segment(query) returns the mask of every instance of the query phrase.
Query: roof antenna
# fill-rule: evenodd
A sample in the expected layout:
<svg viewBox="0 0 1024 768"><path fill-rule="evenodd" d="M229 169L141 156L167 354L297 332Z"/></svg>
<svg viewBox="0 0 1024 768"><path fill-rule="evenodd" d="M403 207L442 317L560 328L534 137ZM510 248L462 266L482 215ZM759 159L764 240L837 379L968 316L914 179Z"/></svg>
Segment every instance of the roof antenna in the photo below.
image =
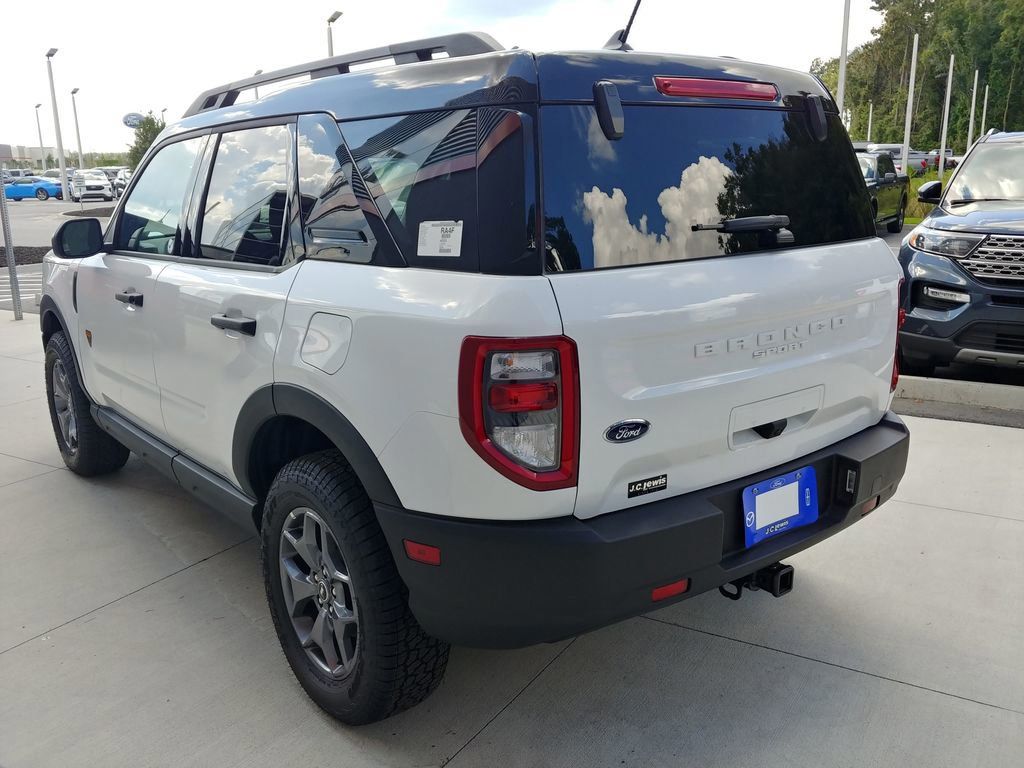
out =
<svg viewBox="0 0 1024 768"><path fill-rule="evenodd" d="M629 51L634 50L627 43L627 39L631 29L635 17L642 0L637 0L625 28L617 31L608 41L604 46L604 49L614 50Z"/></svg>

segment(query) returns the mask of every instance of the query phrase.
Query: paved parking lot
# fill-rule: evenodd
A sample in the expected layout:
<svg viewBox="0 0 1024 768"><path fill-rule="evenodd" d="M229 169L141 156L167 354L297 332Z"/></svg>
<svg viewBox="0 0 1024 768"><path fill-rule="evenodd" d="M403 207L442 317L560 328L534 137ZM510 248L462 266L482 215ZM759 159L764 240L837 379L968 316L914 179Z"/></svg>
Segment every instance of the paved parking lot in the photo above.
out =
<svg viewBox="0 0 1024 768"><path fill-rule="evenodd" d="M8 201L8 208L11 217L12 239L16 246L49 247L53 232L65 218L60 215L68 211L76 211L109 208L115 203L100 201L87 201L80 203L52 199L45 201L27 199L19 201Z"/></svg>
<svg viewBox="0 0 1024 768"><path fill-rule="evenodd" d="M505 653L455 649L443 687L422 706L374 726L352 730L329 719L307 700L283 661L265 604L254 538L188 497L136 460L112 477L86 482L62 468L46 414L38 326L0 311L0 579L0 764L7 768L55 766L476 766L929 766L1014 766L1024 754L1024 556L1024 430L912 418L911 467L896 499L846 532L795 558L796 590L780 601L756 593L735 604L712 594L563 643Z"/></svg>

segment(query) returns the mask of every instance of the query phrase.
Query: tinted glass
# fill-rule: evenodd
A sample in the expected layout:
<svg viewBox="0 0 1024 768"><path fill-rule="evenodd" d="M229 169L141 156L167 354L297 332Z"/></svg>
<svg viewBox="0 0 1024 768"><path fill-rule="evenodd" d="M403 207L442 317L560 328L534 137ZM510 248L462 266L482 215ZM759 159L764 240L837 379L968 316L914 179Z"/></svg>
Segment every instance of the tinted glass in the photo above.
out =
<svg viewBox="0 0 1024 768"><path fill-rule="evenodd" d="M1024 142L986 142L977 146L951 180L945 199L949 203L984 199L993 200L1024 200Z"/></svg>
<svg viewBox="0 0 1024 768"><path fill-rule="evenodd" d="M192 178L192 170L203 142L199 137L171 144L160 149L144 169L125 204L115 239L115 248L158 254L177 254L180 242L182 213L186 197L191 191L189 182Z"/></svg>
<svg viewBox="0 0 1024 768"><path fill-rule="evenodd" d="M874 236L869 199L858 164L838 116L828 115L828 138L820 143L810 136L806 113L776 110L699 107L625 106L625 137L610 142L601 130L595 110L589 106L548 106L541 109L544 207L547 245L546 266L549 271L602 268L746 253L776 247L776 238L768 233L725 234L711 230L694 230L693 225L714 225L728 218L768 215L788 215L795 248Z"/></svg>
<svg viewBox="0 0 1024 768"><path fill-rule="evenodd" d="M376 247L376 238L365 217L351 183L353 167L337 125L331 118L324 115L303 115L298 120L298 166L300 203L307 256L314 258L324 258L367 263L372 261Z"/></svg>
<svg viewBox="0 0 1024 768"><path fill-rule="evenodd" d="M275 266L282 262L284 221L291 175L291 129L286 125L274 125L222 134L218 143L209 185L199 226L199 257Z"/></svg>
<svg viewBox="0 0 1024 768"><path fill-rule="evenodd" d="M477 270L476 199L476 111L456 110L342 123L341 128L359 171L409 265L468 271Z"/></svg>
<svg viewBox="0 0 1024 768"><path fill-rule="evenodd" d="M879 174L883 177L887 174L896 172L894 163L891 156L887 155L879 156L878 163L878 168Z"/></svg>

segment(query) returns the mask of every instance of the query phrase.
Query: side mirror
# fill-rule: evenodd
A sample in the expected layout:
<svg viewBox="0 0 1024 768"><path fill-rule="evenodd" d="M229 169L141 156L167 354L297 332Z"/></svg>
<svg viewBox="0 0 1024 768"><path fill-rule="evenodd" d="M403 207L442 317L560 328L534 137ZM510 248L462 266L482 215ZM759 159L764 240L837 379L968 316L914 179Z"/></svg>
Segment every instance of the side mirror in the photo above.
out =
<svg viewBox="0 0 1024 768"><path fill-rule="evenodd" d="M88 257L100 252L103 248L103 235L101 225L97 218L77 218L64 222L54 234L51 243L53 252L60 258L73 259Z"/></svg>
<svg viewBox="0 0 1024 768"><path fill-rule="evenodd" d="M920 186L918 190L918 201L926 203L939 204L942 193L942 183L939 181L930 181Z"/></svg>
<svg viewBox="0 0 1024 768"><path fill-rule="evenodd" d="M892 172L885 173L884 180L887 182L895 182L897 178L897 174Z"/></svg>

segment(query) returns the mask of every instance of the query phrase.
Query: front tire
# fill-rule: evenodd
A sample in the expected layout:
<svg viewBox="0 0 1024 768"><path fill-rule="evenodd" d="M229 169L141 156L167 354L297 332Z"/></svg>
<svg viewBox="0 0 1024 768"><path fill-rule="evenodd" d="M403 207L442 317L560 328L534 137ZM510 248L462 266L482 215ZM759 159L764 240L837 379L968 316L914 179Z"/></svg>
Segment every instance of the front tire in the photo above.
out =
<svg viewBox="0 0 1024 768"><path fill-rule="evenodd" d="M431 694L443 677L449 654L449 645L425 634L408 608L407 592L394 563L370 501L350 466L338 451L330 450L295 459L280 470L269 492L263 510L261 560L269 606L283 652L303 689L325 711L351 726L375 722L417 704Z"/></svg>
<svg viewBox="0 0 1024 768"><path fill-rule="evenodd" d="M45 375L47 400L55 436L63 461L69 469L82 476L94 476L110 473L123 467L130 454L129 450L115 440L98 426L92 417L89 400L80 385L74 357L70 345L63 332L56 332L49 338L45 353Z"/></svg>
<svg viewBox="0 0 1024 768"><path fill-rule="evenodd" d="M904 226L906 207L907 203L905 198L901 202L897 218L887 224L887 231L891 233L897 233L901 232Z"/></svg>

